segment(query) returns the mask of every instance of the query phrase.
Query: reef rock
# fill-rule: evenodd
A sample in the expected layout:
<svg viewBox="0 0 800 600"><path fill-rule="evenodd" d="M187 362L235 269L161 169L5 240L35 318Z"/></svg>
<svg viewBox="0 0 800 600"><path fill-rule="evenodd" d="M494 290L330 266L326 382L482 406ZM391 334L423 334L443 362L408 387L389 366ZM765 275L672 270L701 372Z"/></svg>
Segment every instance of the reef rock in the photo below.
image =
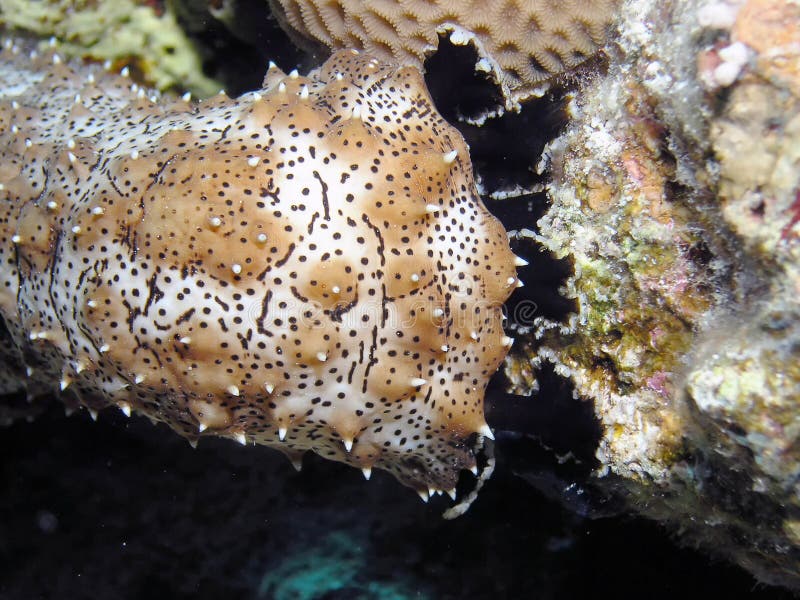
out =
<svg viewBox="0 0 800 600"><path fill-rule="evenodd" d="M340 51L306 78L271 66L261 89L233 100L223 94L196 105L159 96L125 77L63 63L59 53L31 56L9 40L0 59L0 259L0 311L3 335L2 393L25 387L30 397L61 391L66 402L95 412L109 405L165 423L194 443L201 436L213 435L280 448L297 464L305 450L359 467L368 479L373 468L386 469L426 499L431 492L454 492L460 469L478 471L475 454L490 431L483 416L483 390L512 343L503 331L501 305L519 283L505 230L485 209L477 194L465 142L435 111L417 68L389 66L357 51Z"/></svg>
<svg viewBox="0 0 800 600"><path fill-rule="evenodd" d="M592 403L601 428L596 486L622 496L633 510L666 523L684 540L736 561L765 581L800 589L800 182L800 8L796 2L751 0L717 2L630 0L622 5L617 44L607 73L584 82L571 105L571 125L550 146L541 167L552 176L548 191L552 204L533 236L550 251L573 262L575 270L564 291L579 307L567 323L540 318L507 366L518 391L532 388L529 365L549 362L575 385L576 394Z"/></svg>

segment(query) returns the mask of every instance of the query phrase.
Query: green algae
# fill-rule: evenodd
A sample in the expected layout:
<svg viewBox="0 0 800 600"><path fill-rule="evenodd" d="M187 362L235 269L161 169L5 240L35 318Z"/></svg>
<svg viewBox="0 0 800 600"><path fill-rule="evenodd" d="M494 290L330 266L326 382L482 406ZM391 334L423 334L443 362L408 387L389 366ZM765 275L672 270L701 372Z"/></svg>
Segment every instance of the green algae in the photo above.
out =
<svg viewBox="0 0 800 600"><path fill-rule="evenodd" d="M188 90L200 97L210 96L220 89L220 85L203 74L201 61L191 42L178 24L169 7L160 15L151 7L132 0L120 0L101 2L90 0L49 0L34 2L23 0L0 0L0 23L8 29L23 30L42 37L55 37L59 42L59 50L69 56L110 62L116 66L127 64L141 72L146 82L161 90L171 89Z"/></svg>

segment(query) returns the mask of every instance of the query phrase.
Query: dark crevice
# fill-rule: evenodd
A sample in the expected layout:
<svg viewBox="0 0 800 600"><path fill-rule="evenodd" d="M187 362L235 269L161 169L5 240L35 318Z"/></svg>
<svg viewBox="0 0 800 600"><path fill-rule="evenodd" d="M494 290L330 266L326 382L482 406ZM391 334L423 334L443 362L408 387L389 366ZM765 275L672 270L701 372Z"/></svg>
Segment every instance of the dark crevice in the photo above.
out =
<svg viewBox="0 0 800 600"><path fill-rule="evenodd" d="M513 473L526 481L549 499L562 503L581 516L595 518L623 512L621 499L615 499L592 484L593 473L599 465L596 454L602 435L601 427L595 416L591 402L575 397L574 388L571 382L555 373L552 365L547 365L537 371L538 391L528 397L503 393L502 376L494 377L487 392L486 409L487 419L494 430L496 439L495 450L499 468Z"/></svg>
<svg viewBox="0 0 800 600"><path fill-rule="evenodd" d="M294 46L271 13L265 0L235 0L230 11L232 19L225 24L208 10L198 11L198 3L187 0L176 0L171 6L180 25L194 43L203 60L203 70L206 75L219 80L228 94L233 97L245 92L260 88L269 62L273 61L285 71L297 68L304 72L319 63L317 57L311 56Z"/></svg>
<svg viewBox="0 0 800 600"><path fill-rule="evenodd" d="M493 379L487 391L486 413L488 422L496 432L513 434L511 440L518 434L534 438L553 452L560 455L571 453L583 474L587 474L597 466L595 455L602 433L591 402L575 397L573 383L555 373L552 365L546 365L537 371L539 390L529 397L513 395L502 391L502 377ZM505 449L504 435L500 435L497 446L500 453Z"/></svg>
<svg viewBox="0 0 800 600"><path fill-rule="evenodd" d="M533 318L544 317L555 322L565 322L569 314L577 311L576 301L564 297L561 291L569 277L573 274L574 270L570 259L559 259L530 237L519 237L511 240L512 249L516 255L528 261L528 265L517 269L518 278L525 283L524 287L516 289L506 302L507 327L508 331L514 331L517 326L529 328L533 325ZM540 193L501 200L486 200L487 207L503 224L507 230L529 229L538 232L537 222L548 208L546 194Z"/></svg>
<svg viewBox="0 0 800 600"><path fill-rule="evenodd" d="M450 43L448 36L440 36L438 50L426 60L424 65L426 85L438 109L449 122L454 123L464 118L473 119L491 110L502 104L502 98L496 86L486 74L476 72L474 66L479 58L472 45L456 46Z"/></svg>
<svg viewBox="0 0 800 600"><path fill-rule="evenodd" d="M474 67L478 58L473 46L455 46L442 36L437 52L425 62L425 79L436 107L446 120L458 128L470 146L470 154L475 170L487 192L512 189L517 186L528 190L543 179L535 173L535 166L546 144L559 134L566 123L563 89L557 88L538 99L530 100L519 113L509 112L499 117L486 119L482 126L468 123L493 110L502 103L497 86L484 73L476 73Z"/></svg>

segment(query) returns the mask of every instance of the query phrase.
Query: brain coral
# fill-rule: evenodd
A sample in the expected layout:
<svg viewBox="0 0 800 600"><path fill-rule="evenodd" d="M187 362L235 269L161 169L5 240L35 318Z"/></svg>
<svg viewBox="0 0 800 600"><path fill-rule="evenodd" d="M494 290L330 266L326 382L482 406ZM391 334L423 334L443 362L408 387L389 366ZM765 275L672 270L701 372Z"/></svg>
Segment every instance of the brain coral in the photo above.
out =
<svg viewBox="0 0 800 600"><path fill-rule="evenodd" d="M503 333L501 304L519 283L505 231L479 201L463 137L435 111L417 68L387 66L357 51L341 51L306 78L271 65L261 90L233 99L221 95L197 105L153 96L126 77L65 65L55 53L33 58L9 42L0 59L0 255L0 309L21 376L34 391L58 389L93 412L110 405L165 423L191 441L210 434L279 448L296 462L305 450L361 468L368 478L372 468L386 469L426 498L430 490L453 492L460 469L476 469L475 449L490 432L483 415L483 390L512 342Z"/></svg>
<svg viewBox="0 0 800 600"><path fill-rule="evenodd" d="M460 45L472 41L482 59L476 67L492 73L500 85L508 108L534 94L553 76L579 64L595 53L604 38L619 0L432 0L384 0L365 2L354 0L269 0L282 21L305 36L330 48L362 48L380 58L421 67L425 57L437 50L439 34L451 34L451 41Z"/></svg>

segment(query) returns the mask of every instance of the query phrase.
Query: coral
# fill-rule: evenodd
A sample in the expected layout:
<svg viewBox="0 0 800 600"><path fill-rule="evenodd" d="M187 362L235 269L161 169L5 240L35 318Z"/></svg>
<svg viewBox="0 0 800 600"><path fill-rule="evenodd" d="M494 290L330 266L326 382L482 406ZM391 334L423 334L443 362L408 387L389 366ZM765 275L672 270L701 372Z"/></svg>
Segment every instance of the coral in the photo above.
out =
<svg viewBox="0 0 800 600"><path fill-rule="evenodd" d="M596 485L626 498L629 508L672 525L682 538L734 560L764 580L800 589L800 544L798 538L800 455L800 350L798 164L800 160L800 10L794 2L710 2L629 0L622 6L621 37L607 74L583 85L571 107L572 123L550 147L541 168L549 170L551 208L538 224L537 240L552 252L575 263L565 291L579 306L567 323L541 318L509 362L509 376L521 391L532 387L530 366L549 362L575 385L576 394L591 401L601 428Z"/></svg>
<svg viewBox="0 0 800 600"><path fill-rule="evenodd" d="M340 51L306 78L270 66L262 89L232 100L223 94L193 107L183 100L161 99L125 77L65 64L57 53L31 58L9 41L2 55L0 205L0 306L31 394L60 388L92 412L111 405L165 423L192 441L209 434L279 448L298 464L304 450L356 466L369 478L372 468L386 469L422 495L454 490L460 469L477 470L475 453L490 432L483 415L483 390L512 342L503 333L501 304L519 283L505 231L479 201L464 139L436 113L417 68L389 66L356 51Z"/></svg>
<svg viewBox="0 0 800 600"><path fill-rule="evenodd" d="M96 2L89 0L48 0L44 2L28 2L24 0L0 0L0 23L7 28L15 28L45 37L54 36L60 40L60 51L67 56L78 57L129 65L140 71L148 81L159 89L178 88L189 91L201 97L209 96L217 92L221 86L203 74L200 61L191 43L179 26L169 7L160 15L145 2L134 0L116 0L112 2Z"/></svg>
<svg viewBox="0 0 800 600"><path fill-rule="evenodd" d="M288 26L304 36L329 48L362 48L382 58L421 67L425 58L437 49L440 34L448 34L454 44L473 44L480 58L475 69L491 73L501 89L507 108L517 107L521 100L541 93L554 76L574 67L593 55L605 39L606 31L616 11L617 0L569 0L557 4L547 0L433 1L421 0L384 0L380 2L358 2L347 0L271 0L272 8Z"/></svg>

